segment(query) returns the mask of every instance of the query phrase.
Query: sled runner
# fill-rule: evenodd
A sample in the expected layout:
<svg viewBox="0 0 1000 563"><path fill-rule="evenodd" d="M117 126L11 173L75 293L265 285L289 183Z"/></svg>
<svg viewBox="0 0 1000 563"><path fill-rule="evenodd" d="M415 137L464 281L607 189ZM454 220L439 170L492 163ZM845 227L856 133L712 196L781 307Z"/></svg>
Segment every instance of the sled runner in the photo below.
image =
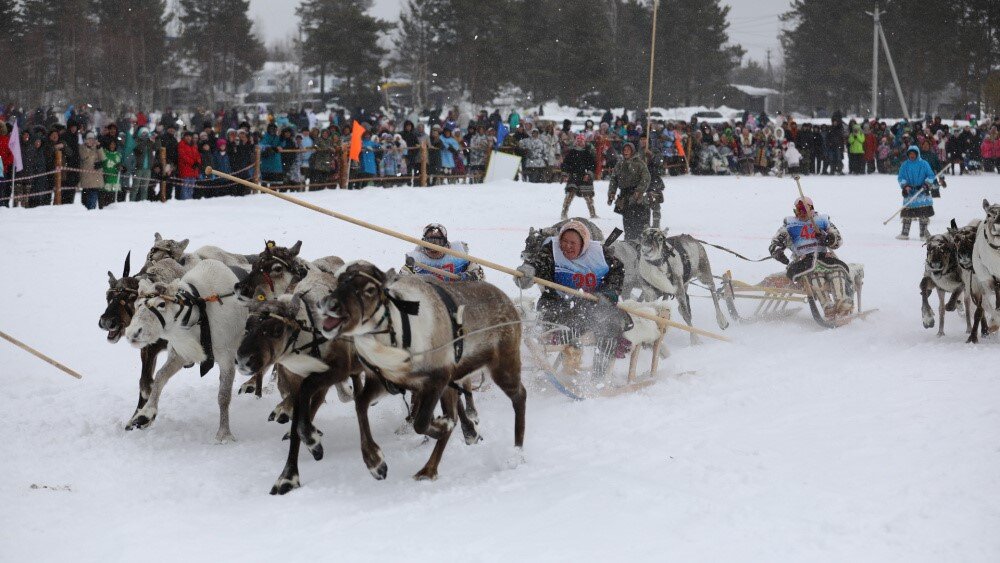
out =
<svg viewBox="0 0 1000 563"><path fill-rule="evenodd" d="M576 346L554 342L553 336L558 331L540 324L530 328L526 325L523 334L523 342L527 351L525 367L539 372L545 383L556 391L574 400L615 396L644 388L655 382L660 358L669 355L663 341L665 332L650 321L649 326L640 326L625 333L626 338L631 336L632 346L627 355L629 359L629 368L624 384L615 373L616 358L612 358L604 378L595 378L589 366L596 342L591 333L583 335ZM637 374L640 351L644 348L652 349L652 358L649 371ZM659 316L669 319L669 309L664 307L656 311ZM647 321L636 319L642 324Z"/></svg>
<svg viewBox="0 0 1000 563"><path fill-rule="evenodd" d="M832 287L828 279L834 272L821 262L817 262L816 268L801 276L798 282L793 282L782 272L769 275L757 284L750 284L734 279L729 271L722 276L718 294L724 300L733 319L742 324L786 319L802 309L794 304L806 303L814 320L823 328L835 328L845 325L857 318L864 318L876 310L862 311L861 297L864 275L864 266L860 264L849 264L849 274L846 292L853 304L853 312L837 314L822 307L821 302L832 302ZM756 305L752 312L744 314L740 310L748 310L747 305L737 303L755 301ZM825 296L817 292L827 292Z"/></svg>

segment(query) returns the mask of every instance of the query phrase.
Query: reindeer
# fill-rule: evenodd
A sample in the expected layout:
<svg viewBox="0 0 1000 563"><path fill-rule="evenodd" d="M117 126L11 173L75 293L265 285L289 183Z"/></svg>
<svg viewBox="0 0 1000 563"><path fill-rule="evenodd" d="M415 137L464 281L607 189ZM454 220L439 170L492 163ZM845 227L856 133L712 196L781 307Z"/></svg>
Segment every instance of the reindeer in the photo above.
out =
<svg viewBox="0 0 1000 563"><path fill-rule="evenodd" d="M971 331L972 327L969 296L965 289L959 265L956 258L956 246L951 234L938 234L930 237L925 244L927 251L925 261L925 273L919 285L921 293L922 303L921 309L924 328L933 328L935 323L933 313L929 303L929 296L936 288L939 299L939 324L937 336L942 338L945 334L944 329L945 311L955 311L960 298L964 297L967 331ZM953 294L947 304L945 300L946 293Z"/></svg>
<svg viewBox="0 0 1000 563"><path fill-rule="evenodd" d="M222 442L235 440L230 430L229 407L235 370L235 353L246 323L247 309L233 297L232 289L238 278L224 263L211 259L200 261L179 280L162 284L140 279L135 313L124 334L133 347L144 348L161 340L167 341L169 354L165 363L156 374L148 400L136 413L128 425L139 429L149 426L157 415L159 397L166 383L184 364L200 362L202 376L217 362L220 370L220 384L218 394L220 422L216 440Z"/></svg>
<svg viewBox="0 0 1000 563"><path fill-rule="evenodd" d="M278 298L253 304L247 323L246 333L238 349L237 360L240 370L247 373L276 363L279 375L279 388L285 398L279 408L289 402L287 412L291 413L291 428L287 436L290 441L286 465L269 493L282 495L300 486L298 458L301 441L305 441L308 449L317 461L323 458L323 448L318 439L322 434L312 422L330 386L344 382L350 377L357 394L362 388L362 366L355 356L352 343L345 339L327 340L311 320L314 315L310 303L296 295L283 295ZM375 479L384 479L387 470L382 453L372 437L367 412L355 402L361 436L362 457ZM294 373L283 365L294 366Z"/></svg>
<svg viewBox="0 0 1000 563"><path fill-rule="evenodd" d="M310 262L299 257L302 241L297 241L291 248L279 247L272 241L266 241L264 251L257 255L249 274L236 285L235 289L241 300L250 301L276 298L277 296L294 291L298 283L304 279L310 272L316 270L333 274L345 263L338 256L329 256Z"/></svg>
<svg viewBox="0 0 1000 563"><path fill-rule="evenodd" d="M347 264L337 273L337 288L319 303L317 309L322 319L322 333L329 338L351 337L361 362L378 376L370 379L412 392L413 430L436 440L434 450L424 467L415 475L414 479L436 479L440 460L455 423L459 399L454 384L480 368L487 368L493 381L511 400L515 415L515 448L523 447L526 393L520 377L520 321L514 305L506 295L493 285L483 282L443 282L411 276L397 276L393 270L383 272L370 263L358 261ZM360 413L385 391L384 385L369 385L354 398ZM441 401L444 417L433 418L435 405ZM306 400L301 389L299 402Z"/></svg>
<svg viewBox="0 0 1000 563"><path fill-rule="evenodd" d="M642 281L642 301L651 301L659 298L674 296L677 300L679 310L687 325L692 326L692 318L688 286L695 278L710 289L717 316L717 323L723 330L728 328L728 321L722 313L706 251L703 245L689 235L669 237L661 230L654 228L648 228L641 234L640 259L637 269ZM698 343L697 335L691 332L691 344Z"/></svg>
<svg viewBox="0 0 1000 563"><path fill-rule="evenodd" d="M962 282L964 286L967 297L976 307L967 343L978 343L980 329L984 337L988 334L984 316L982 297L982 287L973 270L973 253L980 220L975 220L960 229L953 218L948 232L954 241L956 261L960 269ZM969 308L967 303L967 316Z"/></svg>
<svg viewBox="0 0 1000 563"><path fill-rule="evenodd" d="M973 269L982 289L985 323L991 333L1000 330L1000 311L998 307L1000 303L1000 204L991 204L984 198L983 207L987 217L980 224L977 230L973 251Z"/></svg>
<svg viewBox="0 0 1000 563"><path fill-rule="evenodd" d="M109 288L106 292L107 307L99 320L99 327L107 332L107 342L114 344L120 340L125 328L129 325L135 312L135 301L137 297L140 276L130 276L130 253L126 256L122 277L116 279L112 272L108 272ZM146 403L150 395L157 356L168 347L166 341L160 340L140 349L141 368L139 385L140 389L138 403L132 418ZM181 277L186 269L171 258L166 258L150 264L141 277L156 282L165 283ZM127 424L126 429L130 430L134 427Z"/></svg>
<svg viewBox="0 0 1000 563"><path fill-rule="evenodd" d="M251 303L272 299L296 290L299 284L311 276L320 276L316 279L321 283L324 273L329 277L328 284L335 284L334 274L344 263L342 259L336 256L329 256L310 262L299 257L302 241L298 241L290 248L280 247L273 241L266 241L264 250L252 260L253 264L249 274L238 282L234 288L240 301ZM255 376L241 386L239 393L256 393L260 396L261 377ZM272 413L272 421L276 415L278 422L287 421L291 413L290 404L283 403L278 407L283 412ZM353 398L344 383L338 383L336 389L341 402L349 402ZM285 375L279 374L279 386L282 379ZM326 290L334 287L330 285Z"/></svg>
<svg viewBox="0 0 1000 563"><path fill-rule="evenodd" d="M251 267L251 260L256 257L231 253L214 246L204 246L189 255L184 253L189 243L189 238L179 241L163 238L157 231L154 235L154 243L147 255L146 262L140 271L140 273L153 263L167 258L171 258L180 264L190 268L201 260L210 259L217 260L229 266L249 271Z"/></svg>

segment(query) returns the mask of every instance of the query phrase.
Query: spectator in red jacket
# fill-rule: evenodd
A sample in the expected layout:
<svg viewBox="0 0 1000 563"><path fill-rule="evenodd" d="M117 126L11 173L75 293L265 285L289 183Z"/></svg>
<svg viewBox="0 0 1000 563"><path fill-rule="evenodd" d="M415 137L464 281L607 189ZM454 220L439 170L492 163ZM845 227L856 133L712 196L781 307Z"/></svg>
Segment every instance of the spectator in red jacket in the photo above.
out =
<svg viewBox="0 0 1000 563"><path fill-rule="evenodd" d="M192 199L196 180L199 174L202 165L200 152L195 142L194 137L190 131L184 131L181 142L178 146L178 175L182 180L183 184L179 190L178 198L183 200Z"/></svg>
<svg viewBox="0 0 1000 563"><path fill-rule="evenodd" d="M13 155L9 148L9 135L6 123L0 121L0 162L2 162L2 170L0 170L0 206L4 207L8 206L12 188L11 178L11 174L13 167Z"/></svg>
<svg viewBox="0 0 1000 563"><path fill-rule="evenodd" d="M875 162L877 145L878 145L876 137L872 130L871 124L867 123L863 127L864 137L865 135L863 149L864 173L868 174L876 172Z"/></svg>

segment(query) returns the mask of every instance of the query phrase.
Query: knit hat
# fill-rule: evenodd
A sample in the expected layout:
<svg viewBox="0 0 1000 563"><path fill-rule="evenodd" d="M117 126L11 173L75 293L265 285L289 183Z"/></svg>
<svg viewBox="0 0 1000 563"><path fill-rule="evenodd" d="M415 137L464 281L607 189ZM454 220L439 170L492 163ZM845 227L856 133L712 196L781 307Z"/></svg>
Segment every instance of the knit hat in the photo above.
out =
<svg viewBox="0 0 1000 563"><path fill-rule="evenodd" d="M222 138L220 138L216 140L216 148L219 150L224 150L227 145L228 144L226 140Z"/></svg>
<svg viewBox="0 0 1000 563"><path fill-rule="evenodd" d="M581 254L588 250L592 238L588 227L582 222L575 220L570 220L561 227L557 239L561 239L562 235L568 231L574 231L581 237L583 244Z"/></svg>

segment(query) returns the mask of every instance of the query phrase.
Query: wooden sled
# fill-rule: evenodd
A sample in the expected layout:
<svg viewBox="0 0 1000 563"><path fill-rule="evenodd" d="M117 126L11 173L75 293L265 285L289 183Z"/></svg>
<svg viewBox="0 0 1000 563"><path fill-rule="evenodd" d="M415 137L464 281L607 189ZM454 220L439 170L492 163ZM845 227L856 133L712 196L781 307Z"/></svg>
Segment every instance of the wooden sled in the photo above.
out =
<svg viewBox="0 0 1000 563"><path fill-rule="evenodd" d="M744 324L766 321L783 320L797 313L802 308L791 306L797 303L804 303L808 305L812 317L816 323L825 328L836 328L845 325L858 318L865 318L878 309L862 311L861 293L864 277L864 266L860 264L848 264L849 268L847 288L847 295L853 300L855 311L846 315L830 315L823 309L809 284L802 281L792 283L783 272L769 275L757 284L750 284L733 279L731 272L727 271L721 278L720 287L715 291L725 301L730 314L735 321ZM757 302L756 307L751 313L743 314L737 304L738 300L753 300ZM821 263L819 268L806 276L822 276L824 272Z"/></svg>
<svg viewBox="0 0 1000 563"><path fill-rule="evenodd" d="M527 349L534 368L541 373L547 384L560 393L576 401L592 398L617 396L639 390L655 383L661 355L666 354L666 348L663 344L665 330L660 328L658 337L651 343L647 343L652 352L651 366L648 372L638 374L637 370L640 350L644 347L644 343L634 344L629 357L629 371L624 385L616 385L614 381L614 369L617 359L612 357L607 373L602 381L595 382L590 370L579 366L583 349L594 349L595 342L592 334L587 334L579 340L580 347L563 344L554 344L545 342L547 332L536 334L525 334L523 341ZM669 309L663 309L659 315L669 319Z"/></svg>

